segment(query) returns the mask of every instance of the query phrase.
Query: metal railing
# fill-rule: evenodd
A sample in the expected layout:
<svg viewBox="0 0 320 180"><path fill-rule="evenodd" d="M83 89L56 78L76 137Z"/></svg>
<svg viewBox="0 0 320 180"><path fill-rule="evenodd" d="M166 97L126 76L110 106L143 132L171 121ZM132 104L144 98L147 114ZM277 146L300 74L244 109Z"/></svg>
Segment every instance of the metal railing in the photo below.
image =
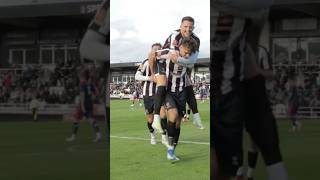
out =
<svg viewBox="0 0 320 180"><path fill-rule="evenodd" d="M320 118L320 108L319 106L311 107L305 106L303 107L299 107L297 114L297 118L309 119ZM273 112L276 118L288 118L288 110L286 106L284 105L278 105L271 107L273 108Z"/></svg>
<svg viewBox="0 0 320 180"><path fill-rule="evenodd" d="M75 104L44 104L39 107L39 109L38 114L47 115L60 115L69 114L75 111ZM31 108L30 110L29 104L20 103L0 103L0 114L30 114L31 112ZM102 104L95 104L95 114L98 115L103 115L104 113L104 105Z"/></svg>

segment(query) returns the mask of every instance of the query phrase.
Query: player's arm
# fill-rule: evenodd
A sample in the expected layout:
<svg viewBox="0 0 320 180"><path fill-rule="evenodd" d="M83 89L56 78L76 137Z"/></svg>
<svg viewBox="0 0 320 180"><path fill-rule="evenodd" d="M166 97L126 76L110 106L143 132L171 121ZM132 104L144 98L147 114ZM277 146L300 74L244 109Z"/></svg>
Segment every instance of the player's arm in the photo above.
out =
<svg viewBox="0 0 320 180"><path fill-rule="evenodd" d="M152 49L151 49L148 55L148 60L149 68L151 72L151 76L154 76L155 74L154 69L155 71L156 57L156 51Z"/></svg>
<svg viewBox="0 0 320 180"><path fill-rule="evenodd" d="M169 58L175 63L179 64L179 65L187 67L192 68L193 66L196 62L198 58L199 53L200 41L200 39L197 45L197 51L194 51L196 52L190 54L190 56L186 57L179 56L179 53L172 51L169 54ZM166 43L170 42L170 49L174 49L175 48L173 47L177 45L174 39L176 34L172 34L166 41Z"/></svg>
<svg viewBox="0 0 320 180"><path fill-rule="evenodd" d="M262 11L258 17L250 19L252 20L251 24L248 28L247 35L247 46L246 50L247 56L245 63L245 74L246 78L251 78L259 74L263 74L262 70L261 69L258 65L256 59L257 61L257 55L259 42L261 33L264 26L267 20L268 15L268 11Z"/></svg>
<svg viewBox="0 0 320 180"><path fill-rule="evenodd" d="M135 75L135 80L142 81L152 81L152 77L151 79L152 76L144 76L143 73L146 68L146 64L144 63L140 65Z"/></svg>
<svg viewBox="0 0 320 180"><path fill-rule="evenodd" d="M102 4L98 9L95 15L95 16L89 25L88 29L85 34L81 42L80 47L80 53L83 58L91 59L92 60L109 61L109 46L107 43L107 39L109 35L109 19L110 15L109 6L109 1L105 0Z"/></svg>
<svg viewBox="0 0 320 180"><path fill-rule="evenodd" d="M194 53L193 53L187 58L179 56L177 57L177 61L176 63L183 66L190 67L190 66L193 67L193 66L196 62L198 58L199 53L198 51Z"/></svg>

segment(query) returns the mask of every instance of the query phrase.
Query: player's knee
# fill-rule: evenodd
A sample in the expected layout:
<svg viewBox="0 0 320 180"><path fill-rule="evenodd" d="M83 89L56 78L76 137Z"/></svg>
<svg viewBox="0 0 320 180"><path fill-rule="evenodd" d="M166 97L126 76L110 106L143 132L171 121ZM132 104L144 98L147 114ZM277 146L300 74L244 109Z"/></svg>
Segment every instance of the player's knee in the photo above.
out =
<svg viewBox="0 0 320 180"><path fill-rule="evenodd" d="M176 122L176 121L178 118L178 113L176 108L171 108L169 109L168 110L168 120L171 122Z"/></svg>
<svg viewBox="0 0 320 180"><path fill-rule="evenodd" d="M165 119L166 118L166 114L165 109L162 105L160 112L160 117L161 119Z"/></svg>

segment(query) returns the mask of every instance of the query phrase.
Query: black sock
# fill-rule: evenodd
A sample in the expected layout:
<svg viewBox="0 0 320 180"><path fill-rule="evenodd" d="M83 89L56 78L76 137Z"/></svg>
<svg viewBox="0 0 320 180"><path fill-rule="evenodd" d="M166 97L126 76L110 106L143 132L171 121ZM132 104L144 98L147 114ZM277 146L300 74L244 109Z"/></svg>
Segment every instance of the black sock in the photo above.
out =
<svg viewBox="0 0 320 180"><path fill-rule="evenodd" d="M77 134L79 126L79 123L78 122L74 122L72 126L72 134Z"/></svg>
<svg viewBox="0 0 320 180"><path fill-rule="evenodd" d="M189 108L187 111L188 116L189 114L190 116L191 111Z"/></svg>
<svg viewBox="0 0 320 180"><path fill-rule="evenodd" d="M95 120L92 124L92 128L93 128L95 133L100 132L98 124L97 124Z"/></svg>
<svg viewBox="0 0 320 180"><path fill-rule="evenodd" d="M256 167L258 156L258 152L256 152L248 151L248 166L253 169Z"/></svg>
<svg viewBox="0 0 320 180"><path fill-rule="evenodd" d="M195 114L198 113L197 103L194 92L193 87L194 86L188 86L187 88L186 86L187 99L187 103L192 111L194 115Z"/></svg>
<svg viewBox="0 0 320 180"><path fill-rule="evenodd" d="M167 129L167 118L163 118L162 120L161 118L161 126L164 131L164 132L161 134L166 135Z"/></svg>
<svg viewBox="0 0 320 180"><path fill-rule="evenodd" d="M154 131L153 126L152 128L152 123L147 122L147 125L150 133L153 133Z"/></svg>
<svg viewBox="0 0 320 180"><path fill-rule="evenodd" d="M157 89L154 99L154 114L158 114L159 116L161 107L162 106L165 99L166 93L166 86L158 86Z"/></svg>
<svg viewBox="0 0 320 180"><path fill-rule="evenodd" d="M169 121L168 124L168 130L167 128L168 132L168 144L171 146L175 145L174 144L174 139L176 132L176 123L173 123Z"/></svg>
<svg viewBox="0 0 320 180"><path fill-rule="evenodd" d="M178 144L180 133L180 128L176 128L176 133L174 139L174 146L176 147Z"/></svg>

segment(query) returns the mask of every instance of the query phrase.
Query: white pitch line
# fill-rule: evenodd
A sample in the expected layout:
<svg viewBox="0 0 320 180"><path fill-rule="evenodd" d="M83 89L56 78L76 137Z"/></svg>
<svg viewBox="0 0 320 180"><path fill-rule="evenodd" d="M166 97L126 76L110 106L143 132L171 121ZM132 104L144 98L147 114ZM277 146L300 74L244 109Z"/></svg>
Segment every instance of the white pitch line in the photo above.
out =
<svg viewBox="0 0 320 180"><path fill-rule="evenodd" d="M126 139L133 140L137 140L150 141L150 139L138 137L133 137L117 136L110 136L111 138ZM189 141L179 141L179 143L192 144L206 145L210 145L210 143L209 142L205 142Z"/></svg>

